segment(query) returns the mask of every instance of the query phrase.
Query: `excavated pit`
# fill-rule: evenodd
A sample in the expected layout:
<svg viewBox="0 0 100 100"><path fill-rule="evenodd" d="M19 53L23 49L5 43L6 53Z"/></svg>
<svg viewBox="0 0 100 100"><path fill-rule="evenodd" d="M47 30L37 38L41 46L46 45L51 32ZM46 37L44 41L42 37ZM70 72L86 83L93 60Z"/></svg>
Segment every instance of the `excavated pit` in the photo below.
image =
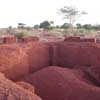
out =
<svg viewBox="0 0 100 100"><path fill-rule="evenodd" d="M100 94L99 96L100 90L100 44L95 42L96 40L91 38L89 39L82 38L82 39L79 37L75 37L65 38L65 40L50 41L47 42L41 41L37 38L33 37L25 38L21 40L16 42L16 38L15 37L11 38L13 37L7 38L6 36L6 41L2 42L4 43L0 45L0 72L1 72L6 76L5 80L7 80L11 81L11 84L16 84L15 87L19 87L26 91L31 93L33 95L33 99L29 99L23 98L20 100L41 100L40 97L42 98L44 100L75 100L76 97L76 100L100 100ZM16 99L12 99L6 98L8 99L0 99L1 100L16 100ZM0 98L1 98L3 94L1 92L0 94ZM12 94L11 93L11 98L16 98L12 96ZM23 91L22 95L26 95ZM40 96L39 98L36 94ZM1 86L1 81L0 84Z"/></svg>

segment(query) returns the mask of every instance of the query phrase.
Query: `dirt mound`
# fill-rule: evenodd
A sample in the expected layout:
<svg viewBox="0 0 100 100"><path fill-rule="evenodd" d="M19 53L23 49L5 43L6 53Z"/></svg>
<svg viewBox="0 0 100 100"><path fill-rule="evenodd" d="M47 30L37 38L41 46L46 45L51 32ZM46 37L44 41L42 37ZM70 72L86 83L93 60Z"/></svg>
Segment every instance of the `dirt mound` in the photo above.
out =
<svg viewBox="0 0 100 100"><path fill-rule="evenodd" d="M51 67L45 68L35 73L30 75L30 76L25 77L21 80L23 80L32 84L37 88L37 93L45 100L100 100L100 89L97 87L91 84L89 84L85 81L83 80L86 79L82 76L85 74L80 74L81 72L77 74L76 75L76 71L64 68L56 67L52 66L54 67ZM78 74L81 75L79 78Z"/></svg>
<svg viewBox="0 0 100 100"><path fill-rule="evenodd" d="M0 100L41 100L37 95L32 93L27 90L27 91L23 88L22 88L11 81L7 79L3 76L4 75L0 73Z"/></svg>
<svg viewBox="0 0 100 100"><path fill-rule="evenodd" d="M34 93L35 93L35 88L30 84L26 82L20 81L18 82L16 82L16 83L25 89L26 89L31 92Z"/></svg>

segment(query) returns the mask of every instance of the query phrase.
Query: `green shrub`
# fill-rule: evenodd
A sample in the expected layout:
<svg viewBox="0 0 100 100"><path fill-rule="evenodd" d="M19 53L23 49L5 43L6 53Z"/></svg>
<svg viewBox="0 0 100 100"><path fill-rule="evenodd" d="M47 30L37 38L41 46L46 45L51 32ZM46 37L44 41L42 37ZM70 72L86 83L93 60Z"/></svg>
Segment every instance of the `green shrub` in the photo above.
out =
<svg viewBox="0 0 100 100"><path fill-rule="evenodd" d="M20 33L16 33L15 36L19 39L20 39L26 36L26 33L24 32L18 32Z"/></svg>

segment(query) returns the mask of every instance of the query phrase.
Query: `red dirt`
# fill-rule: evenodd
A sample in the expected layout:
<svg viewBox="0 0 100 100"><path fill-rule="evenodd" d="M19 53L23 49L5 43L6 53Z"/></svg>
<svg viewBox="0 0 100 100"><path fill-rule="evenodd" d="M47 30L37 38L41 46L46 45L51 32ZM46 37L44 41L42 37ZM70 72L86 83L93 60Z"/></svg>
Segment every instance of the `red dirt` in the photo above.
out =
<svg viewBox="0 0 100 100"><path fill-rule="evenodd" d="M95 44L96 40L95 38L82 38L81 37L80 42L94 42Z"/></svg>
<svg viewBox="0 0 100 100"><path fill-rule="evenodd" d="M74 36L76 37L73 36L71 37L65 37L64 41L69 42L91 42L95 43L96 41L96 39L94 38L84 38L78 37Z"/></svg>
<svg viewBox="0 0 100 100"><path fill-rule="evenodd" d="M100 66L90 66L92 67L88 68L88 70L85 71L90 74L98 83L99 84L100 84ZM100 86L100 85L99 85L99 86Z"/></svg>
<svg viewBox="0 0 100 100"><path fill-rule="evenodd" d="M0 100L41 100L36 94L32 93L31 92L27 90L27 91L23 88L18 85L17 85L11 81L7 79L0 73Z"/></svg>
<svg viewBox="0 0 100 100"><path fill-rule="evenodd" d="M38 42L29 42L31 43L27 43L23 48L23 51L26 51L27 56L28 54L28 59L30 72L34 72L40 70L40 69L50 65L49 49L49 48L50 47L42 43Z"/></svg>
<svg viewBox="0 0 100 100"><path fill-rule="evenodd" d="M64 41L69 42L80 42L80 37L66 37L64 40Z"/></svg>
<svg viewBox="0 0 100 100"><path fill-rule="evenodd" d="M6 36L1 38L3 38L3 43L9 44L10 43L16 43L17 41L16 37L12 36Z"/></svg>
<svg viewBox="0 0 100 100"><path fill-rule="evenodd" d="M22 38L22 42L27 42L25 43L30 42L39 41L39 38L37 37L30 36L32 37L28 37Z"/></svg>
<svg viewBox="0 0 100 100"><path fill-rule="evenodd" d="M98 43L94 43L94 39L84 39L81 41L80 37L72 37L74 38L69 38L69 40L61 41L63 40L58 40L55 42L53 42L54 40L46 42L38 41L37 39L33 38L29 38L25 39L22 43L9 42L5 44L0 45L0 72L3 72L7 78L13 80L14 82L11 81L11 85L16 83L15 89L17 86L23 89L27 92L34 94L34 89L35 87L37 93L44 99L42 100L95 100L100 100L99 91L100 93L100 44ZM5 99L6 100L11 100L14 98L13 100L17 100L11 94L9 98L12 98L10 99ZM55 67L56 66L66 67L65 68ZM20 95L20 92L16 92L19 94L16 96ZM21 100L29 100L25 98ZM54 66L52 67L48 67L47 69L47 66ZM2 97L2 94L0 94L0 98ZM36 100L40 100L40 98L38 99L34 99ZM34 97L38 98L36 95ZM3 77L1 76L0 76L1 79ZM9 86L7 88L11 86L9 84ZM7 80L6 78L5 81ZM4 84L6 83L1 83ZM5 100L1 99L0 100Z"/></svg>
<svg viewBox="0 0 100 100"><path fill-rule="evenodd" d="M30 84L26 82L20 81L18 82L16 82L16 83L25 89L26 89L31 92L34 93L35 93L35 88Z"/></svg>
<svg viewBox="0 0 100 100"><path fill-rule="evenodd" d="M0 48L0 72L6 73L5 74L6 76L11 79L15 79L19 77L29 73L29 66L27 56L26 54L18 45L14 44L12 45L1 45Z"/></svg>
<svg viewBox="0 0 100 100"><path fill-rule="evenodd" d="M80 43L73 43L61 42L63 43L59 43L56 48L57 49L56 52L56 59L57 65L63 66L67 67L65 66L73 67L78 65L81 66L88 66L86 67L95 66L99 66L100 64L99 59L100 61L100 51L99 53L100 49L100 44L98 44L98 47L96 44L90 43L89 44L78 42Z"/></svg>
<svg viewBox="0 0 100 100"><path fill-rule="evenodd" d="M63 68L52 66L54 67L51 67L45 68L35 73L23 78L22 80L23 80L32 84L37 88L37 92L43 99L44 100L100 100L100 94L99 96L100 90L100 88L97 87L83 80L86 80L84 76L84 74L77 72L76 71L65 68ZM79 73L80 77L78 75Z"/></svg>
<svg viewBox="0 0 100 100"><path fill-rule="evenodd" d="M22 76L26 74L29 74L30 72L34 72L41 69L42 68L47 67L45 66L49 66L49 60L50 62L49 55L49 47L47 45L37 42L29 42L31 43L23 44L25 43L21 44L15 44L9 45L11 44L5 44L7 45L4 44L0 46L0 72L6 73L4 74L10 79L15 80Z"/></svg>

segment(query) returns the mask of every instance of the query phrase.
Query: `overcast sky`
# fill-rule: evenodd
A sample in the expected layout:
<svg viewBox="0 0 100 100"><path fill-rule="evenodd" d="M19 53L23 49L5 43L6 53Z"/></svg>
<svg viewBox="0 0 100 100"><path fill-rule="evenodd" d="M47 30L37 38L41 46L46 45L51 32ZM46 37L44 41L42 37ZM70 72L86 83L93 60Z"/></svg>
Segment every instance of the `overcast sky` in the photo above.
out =
<svg viewBox="0 0 100 100"><path fill-rule="evenodd" d="M54 21L56 25L57 24L61 24L67 21L65 20L63 20L61 16L57 14L57 9L58 9L66 5L74 5L80 10L84 10L89 13L86 15L80 18L77 22L77 23L81 22L82 24L87 23L96 24L100 24L100 11L99 13L100 7L100 1L98 0L0 0L0 27L7 27L11 25L13 26L17 26L17 23L22 22L28 25L33 26L35 25L33 24L38 24L43 21L45 20Z"/></svg>

